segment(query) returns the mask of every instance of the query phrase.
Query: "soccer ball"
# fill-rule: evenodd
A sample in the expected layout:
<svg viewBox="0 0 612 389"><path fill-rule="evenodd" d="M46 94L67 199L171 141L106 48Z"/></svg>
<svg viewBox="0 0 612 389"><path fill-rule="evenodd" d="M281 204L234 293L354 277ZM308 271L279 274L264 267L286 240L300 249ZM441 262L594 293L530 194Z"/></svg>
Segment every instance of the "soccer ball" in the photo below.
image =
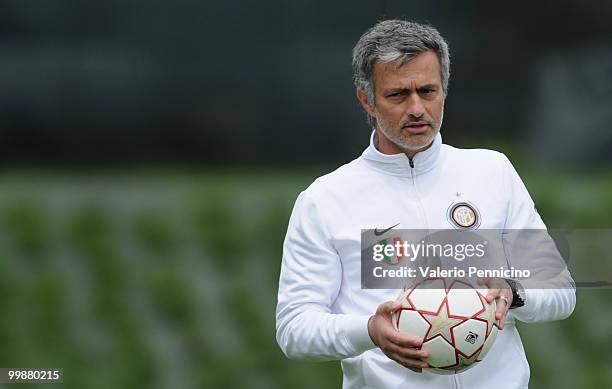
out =
<svg viewBox="0 0 612 389"><path fill-rule="evenodd" d="M429 278L408 289L403 289L398 299L402 301L402 307L393 314L393 324L398 331L422 339L422 349L429 352L428 362L430 366L429 371L441 374L454 374L465 370L483 360L493 344L499 329L499 322L495 320L495 300L490 304L485 300L486 290L475 288L463 280L436 278Z"/></svg>

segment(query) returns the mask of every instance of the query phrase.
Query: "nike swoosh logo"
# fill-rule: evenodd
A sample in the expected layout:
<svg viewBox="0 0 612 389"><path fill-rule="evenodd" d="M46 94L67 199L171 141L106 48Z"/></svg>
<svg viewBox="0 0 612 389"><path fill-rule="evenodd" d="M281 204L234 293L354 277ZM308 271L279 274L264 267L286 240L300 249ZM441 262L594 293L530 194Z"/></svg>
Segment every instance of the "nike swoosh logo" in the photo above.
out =
<svg viewBox="0 0 612 389"><path fill-rule="evenodd" d="M380 236L392 229L399 225L401 223L398 223L386 229L382 230L379 231L376 227L374 230L375 237L376 236Z"/></svg>

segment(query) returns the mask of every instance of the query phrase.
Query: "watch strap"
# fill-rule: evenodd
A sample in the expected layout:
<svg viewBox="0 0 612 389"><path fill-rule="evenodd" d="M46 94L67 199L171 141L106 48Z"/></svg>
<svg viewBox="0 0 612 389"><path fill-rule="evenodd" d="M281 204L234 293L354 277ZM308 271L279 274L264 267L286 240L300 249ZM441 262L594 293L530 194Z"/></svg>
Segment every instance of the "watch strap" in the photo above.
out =
<svg viewBox="0 0 612 389"><path fill-rule="evenodd" d="M511 289L513 297L512 302L509 308L510 309L521 307L525 305L525 294L524 289L521 284L517 281L510 279L506 279L506 281L509 285Z"/></svg>

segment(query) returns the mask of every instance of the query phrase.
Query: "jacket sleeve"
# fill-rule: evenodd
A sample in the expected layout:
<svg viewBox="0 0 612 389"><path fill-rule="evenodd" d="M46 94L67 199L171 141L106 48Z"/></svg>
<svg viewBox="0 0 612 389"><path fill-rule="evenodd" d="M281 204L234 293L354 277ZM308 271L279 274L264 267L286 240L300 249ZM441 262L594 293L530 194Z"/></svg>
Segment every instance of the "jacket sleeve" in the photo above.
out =
<svg viewBox="0 0 612 389"><path fill-rule="evenodd" d="M534 203L520 177L506 156L502 154L502 163L503 189L508 197L508 209L504 232L504 245L509 263L519 266L522 261L530 261L526 266L533 273L529 279L519 280L525 289L525 305L510 311L515 318L524 322L539 322L565 319L574 311L576 300L576 293L575 284L565 264L535 207Z"/></svg>
<svg viewBox="0 0 612 389"><path fill-rule="evenodd" d="M330 236L321 217L320 210L315 203L306 192L302 192L297 200L292 213L283 247L283 253L278 294L278 303L276 311L276 338L281 349L288 357L321 360L341 359L356 356L367 350L375 347L368 333L367 324L369 316L339 314L331 313L331 308L338 294L342 279L342 270L340 259L331 242Z"/></svg>

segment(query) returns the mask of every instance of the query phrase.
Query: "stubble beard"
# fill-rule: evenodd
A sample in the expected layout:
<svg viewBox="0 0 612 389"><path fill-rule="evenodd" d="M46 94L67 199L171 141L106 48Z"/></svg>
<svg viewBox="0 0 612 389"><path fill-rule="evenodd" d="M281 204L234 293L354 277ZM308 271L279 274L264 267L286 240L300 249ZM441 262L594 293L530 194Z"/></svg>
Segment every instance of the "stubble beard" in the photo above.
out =
<svg viewBox="0 0 612 389"><path fill-rule="evenodd" d="M408 131L400 127L395 134L387 130L387 125L378 121L376 126L388 140L400 149L403 153L414 153L428 148L431 144L440 130L443 119L444 110L442 109L439 123L435 123L432 121L428 121L432 127L433 131L429 133L426 141L418 141L424 135L413 135L403 136L401 132Z"/></svg>

